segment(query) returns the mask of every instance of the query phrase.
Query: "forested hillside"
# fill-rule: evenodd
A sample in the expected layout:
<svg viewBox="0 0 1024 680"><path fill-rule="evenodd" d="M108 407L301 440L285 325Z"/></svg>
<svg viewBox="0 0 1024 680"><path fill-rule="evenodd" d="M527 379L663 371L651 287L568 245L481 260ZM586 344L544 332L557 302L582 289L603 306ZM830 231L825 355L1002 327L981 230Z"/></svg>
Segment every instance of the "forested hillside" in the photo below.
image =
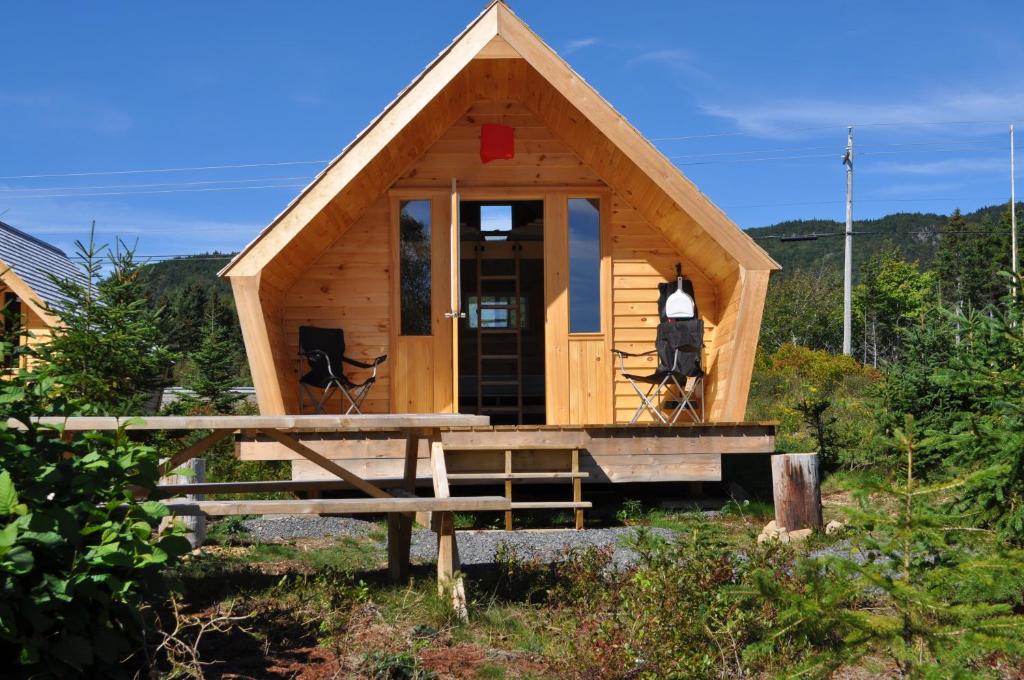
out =
<svg viewBox="0 0 1024 680"><path fill-rule="evenodd" d="M777 280L787 278L800 271L841 270L843 265L843 241L844 223L833 220L792 220L765 227L750 228L746 231L783 266L783 271L772 279ZM931 213L897 213L876 219L854 221L855 242L854 257L855 278L859 279L859 273L865 263L882 251L896 248L904 260L917 262L922 266L928 266L936 254L942 230L949 222L950 216ZM1005 205L982 208L962 216L966 222L992 228L1000 222L1007 210ZM827 234L814 240L793 241L785 238L808 234Z"/></svg>

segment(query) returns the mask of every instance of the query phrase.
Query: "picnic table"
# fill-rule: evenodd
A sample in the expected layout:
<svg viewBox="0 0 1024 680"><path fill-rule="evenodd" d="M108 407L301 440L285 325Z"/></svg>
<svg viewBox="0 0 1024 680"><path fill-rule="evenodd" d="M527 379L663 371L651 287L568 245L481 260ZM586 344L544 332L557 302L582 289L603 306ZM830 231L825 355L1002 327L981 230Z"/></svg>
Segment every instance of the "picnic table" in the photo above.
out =
<svg viewBox="0 0 1024 680"><path fill-rule="evenodd" d="M460 616L465 616L465 596L458 574L459 564L452 515L455 511L507 511L512 506L503 496L449 497L440 432L447 428L489 426L488 416L439 413L435 414L392 414L249 416L36 417L33 423L60 429L69 435L76 432L123 429L134 431L210 430L209 434L164 461L164 474L169 473L225 439L239 434L268 437L341 479L370 498L249 501L244 500L216 501L172 498L163 502L173 514L182 516L197 515L358 513L386 514L388 518L388 559L390 576L399 583L408 580L411 537L414 513L431 512L433 526L438 535L438 584L441 591L451 588L453 604ZM366 433L392 432L404 434L406 442L402 483L399 488L385 489L355 474L302 443L292 435L301 432ZM435 494L433 498L417 497L415 491L417 457L420 439L428 440L431 456L431 469ZM208 483L202 485L204 493L240 493L243 486L233 483ZM290 480L280 480L281 490L287 490ZM264 486L267 491L277 490L272 481ZM25 427L21 422L8 421L11 427Z"/></svg>

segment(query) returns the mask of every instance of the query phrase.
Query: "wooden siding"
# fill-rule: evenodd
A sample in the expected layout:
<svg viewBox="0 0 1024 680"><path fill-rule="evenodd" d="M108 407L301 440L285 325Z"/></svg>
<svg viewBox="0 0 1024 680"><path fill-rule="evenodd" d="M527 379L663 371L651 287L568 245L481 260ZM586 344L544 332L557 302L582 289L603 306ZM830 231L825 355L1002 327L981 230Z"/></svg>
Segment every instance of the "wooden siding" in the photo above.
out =
<svg viewBox="0 0 1024 680"><path fill-rule="evenodd" d="M519 101L477 101L434 143L426 153L406 170L395 184L397 188L421 187L432 188L449 186L452 178L456 176L460 188L477 187L500 187L598 185L602 182L586 165L531 112ZM484 164L479 159L480 125L488 123L504 124L514 128L515 142L515 155L514 159L492 161Z"/></svg>
<svg viewBox="0 0 1024 680"><path fill-rule="evenodd" d="M282 337L272 336L271 340L283 346L282 383L290 413L298 413L298 370L306 370L298 355L298 330L301 325L344 328L346 340L346 355L364 361L388 352L391 317L390 240L391 221L388 200L384 196L369 208L306 267L303 275L285 294L281 321L276 325ZM372 413L389 411L391 361L379 366L377 383L371 390L363 410ZM327 412L338 412L342 397L337 394ZM361 379L363 371L346 366L344 370L355 378Z"/></svg>
<svg viewBox="0 0 1024 680"><path fill-rule="evenodd" d="M617 195L612 200L610 239L612 266L613 346L633 354L653 350L659 321L657 287L660 282L674 280L676 263L682 263L684 275L692 279L698 309L705 323L705 364L716 355L716 328L719 317L717 289L702 273L699 265L682 256L663 235L648 224L640 214ZM614 423L629 422L641 401L620 371L616 369L614 389ZM652 373L658 364L655 356L626 359L626 368L642 374ZM648 422L652 419L646 413L641 422Z"/></svg>
<svg viewBox="0 0 1024 680"><path fill-rule="evenodd" d="M392 275L393 215L388 190L406 196L446 190L454 176L469 196L546 198L547 399L549 423L627 422L640 401L626 382L612 375L611 346L634 352L653 350L657 322L657 283L674 279L675 262L682 262L685 274L692 279L705 323L705 364L708 375L706 414L716 420L739 420L743 413L726 406L726 399L744 400L761 307L755 299L767 274L744 273L733 256L658 188L537 72L519 60L491 58L469 64L401 133L292 238L254 278L232 274L240 309L246 308L244 288L257 286L258 300L242 321L262 413L297 412L297 331L300 324L344 327L351 355L362 359L390 352L393 359L382 366L366 411L443 409L450 404L450 387L438 388L447 379L438 369L445 356L438 352L437 319L447 306L435 304L435 339L432 350L416 339L398 341ZM565 197L595 193L603 195L603 241L611 257L607 265L604 337L572 337L568 332L564 230ZM479 159L479 125L489 122L509 124L515 128L516 158L484 164ZM432 366L433 395L417 396L410 390L425 379L423 374L410 381L411 366ZM628 369L653 371L654 359L630 359ZM391 377L400 373L407 385L392 384ZM592 374L587 369L600 364L604 371Z"/></svg>

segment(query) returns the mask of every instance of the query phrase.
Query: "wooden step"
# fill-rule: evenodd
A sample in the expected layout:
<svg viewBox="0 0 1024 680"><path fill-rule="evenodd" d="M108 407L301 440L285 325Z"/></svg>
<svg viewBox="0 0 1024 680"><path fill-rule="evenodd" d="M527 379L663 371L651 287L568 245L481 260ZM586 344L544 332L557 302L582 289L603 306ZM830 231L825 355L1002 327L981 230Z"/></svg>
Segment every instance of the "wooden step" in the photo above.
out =
<svg viewBox="0 0 1024 680"><path fill-rule="evenodd" d="M582 479L590 477L588 472L515 472L513 473L448 473L448 480L472 480L476 481L499 480L535 480L558 479Z"/></svg>
<svg viewBox="0 0 1024 680"><path fill-rule="evenodd" d="M578 502L550 501L539 502L533 501L525 502L511 502L511 510L536 509L572 509L576 510L589 509L593 507L592 502L582 501Z"/></svg>
<svg viewBox="0 0 1024 680"><path fill-rule="evenodd" d="M262 515L269 514L369 514L392 513L439 512L501 511L512 508L508 500L499 496L465 496L446 498L421 498L417 497L337 499L228 501L195 501L184 499L172 499L164 502L172 514L181 516L196 515L220 516L250 514Z"/></svg>

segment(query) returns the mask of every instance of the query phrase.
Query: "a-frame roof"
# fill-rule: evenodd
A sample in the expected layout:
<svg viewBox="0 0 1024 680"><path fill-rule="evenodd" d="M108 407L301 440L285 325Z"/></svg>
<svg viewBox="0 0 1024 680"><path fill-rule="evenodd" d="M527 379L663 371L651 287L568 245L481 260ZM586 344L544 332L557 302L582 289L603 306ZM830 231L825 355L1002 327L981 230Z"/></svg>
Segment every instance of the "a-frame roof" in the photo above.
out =
<svg viewBox="0 0 1024 680"><path fill-rule="evenodd" d="M386 149L388 144L475 58L483 56L523 59L576 108L613 144L622 152L744 269L759 270L779 270L780 266L712 202L541 39L500 0L495 0L390 103L277 217L220 272L221 276L256 276L373 160Z"/></svg>

